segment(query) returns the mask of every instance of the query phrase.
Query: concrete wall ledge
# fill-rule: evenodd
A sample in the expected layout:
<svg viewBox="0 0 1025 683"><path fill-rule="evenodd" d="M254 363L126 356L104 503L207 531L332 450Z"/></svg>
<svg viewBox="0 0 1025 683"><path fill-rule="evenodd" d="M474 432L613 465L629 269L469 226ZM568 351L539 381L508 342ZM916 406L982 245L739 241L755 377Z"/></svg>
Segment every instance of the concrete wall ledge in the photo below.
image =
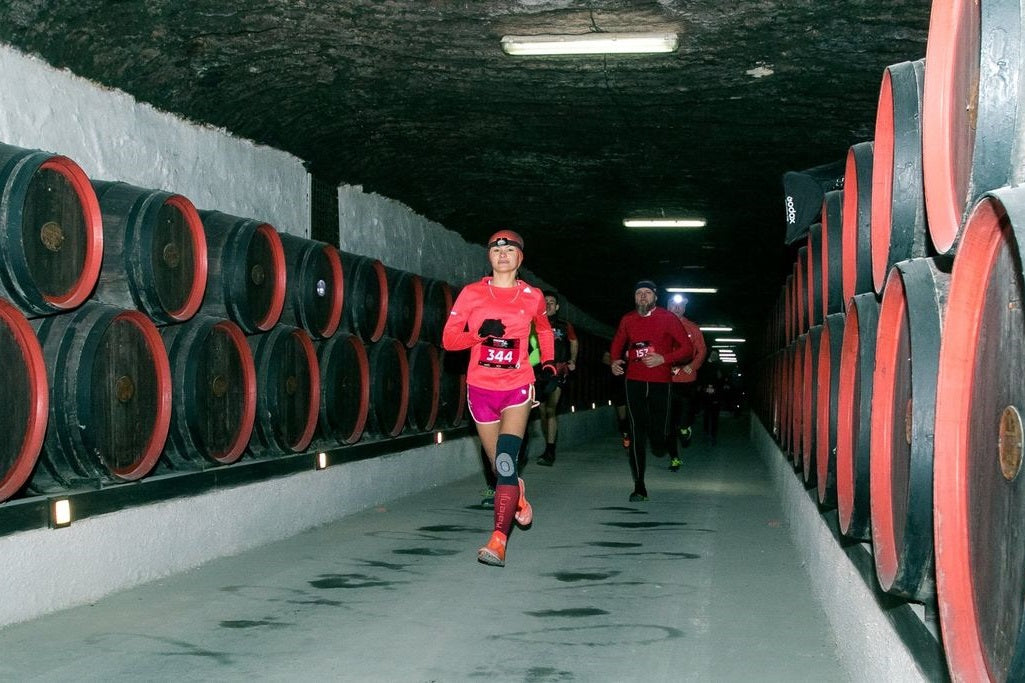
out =
<svg viewBox="0 0 1025 683"><path fill-rule="evenodd" d="M852 681L940 681L950 680L931 609L927 618L924 606L905 602L884 593L877 583L870 545L843 538L839 531L835 510L824 511L819 508L816 496L806 488L803 481L758 418L752 414L750 429L752 443L766 463L780 496L791 535L811 579L811 589L825 609L836 640L841 660Z"/></svg>
<svg viewBox="0 0 1025 683"><path fill-rule="evenodd" d="M0 602L0 627L100 599L109 594L190 569L217 558L233 555L310 529L401 497L470 476L480 477L479 445L475 435L328 467L162 501L81 519L62 529L34 529L0 537L0 575L4 576L7 598ZM560 419L560 446L569 447L605 434L614 434L615 421L611 407L563 415ZM536 439L540 436L535 420L532 425Z"/></svg>

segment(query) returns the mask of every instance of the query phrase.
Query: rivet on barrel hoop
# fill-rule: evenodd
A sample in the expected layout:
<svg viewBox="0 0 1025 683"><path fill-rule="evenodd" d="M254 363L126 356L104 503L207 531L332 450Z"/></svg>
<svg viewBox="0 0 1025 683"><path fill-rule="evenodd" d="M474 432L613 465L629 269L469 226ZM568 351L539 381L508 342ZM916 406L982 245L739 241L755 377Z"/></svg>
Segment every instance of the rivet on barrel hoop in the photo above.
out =
<svg viewBox="0 0 1025 683"><path fill-rule="evenodd" d="M229 384L226 378L222 375L216 375L211 382L211 392L215 397L220 398L224 396L227 393Z"/></svg>
<svg viewBox="0 0 1025 683"><path fill-rule="evenodd" d="M130 377L123 375L117 379L115 387L116 391L116 396L119 402L126 403L133 398L135 391L134 383Z"/></svg>
<svg viewBox="0 0 1025 683"><path fill-rule="evenodd" d="M998 442L998 450L1000 469L1005 479L1012 482L1017 476L1021 467L1023 452L1023 428L1021 414L1014 406L1007 406L1001 414Z"/></svg>
<svg viewBox="0 0 1025 683"><path fill-rule="evenodd" d="M64 231L59 223L52 221L48 221L42 225L40 232L40 239L45 248L52 252L57 252L61 250L65 237Z"/></svg>
<svg viewBox="0 0 1025 683"><path fill-rule="evenodd" d="M316 284L315 289L317 297L322 297L326 296L327 292L327 283L323 279L319 279Z"/></svg>
<svg viewBox="0 0 1025 683"><path fill-rule="evenodd" d="M162 257L165 264L170 268L177 268L181 262L181 252L175 243L168 243L164 248L162 252Z"/></svg>

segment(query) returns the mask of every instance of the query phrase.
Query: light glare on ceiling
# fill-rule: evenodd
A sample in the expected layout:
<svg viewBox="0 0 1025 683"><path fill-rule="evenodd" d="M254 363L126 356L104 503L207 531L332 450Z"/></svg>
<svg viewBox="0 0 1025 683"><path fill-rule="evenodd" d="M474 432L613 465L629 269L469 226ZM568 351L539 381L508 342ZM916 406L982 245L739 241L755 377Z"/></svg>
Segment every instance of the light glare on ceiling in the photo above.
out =
<svg viewBox="0 0 1025 683"><path fill-rule="evenodd" d="M592 32L592 33L561 35L505 35L501 40L502 49L508 54L514 56L529 56L567 54L576 55L589 54L664 53L676 51L678 44L678 35L674 33L612 33Z"/></svg>

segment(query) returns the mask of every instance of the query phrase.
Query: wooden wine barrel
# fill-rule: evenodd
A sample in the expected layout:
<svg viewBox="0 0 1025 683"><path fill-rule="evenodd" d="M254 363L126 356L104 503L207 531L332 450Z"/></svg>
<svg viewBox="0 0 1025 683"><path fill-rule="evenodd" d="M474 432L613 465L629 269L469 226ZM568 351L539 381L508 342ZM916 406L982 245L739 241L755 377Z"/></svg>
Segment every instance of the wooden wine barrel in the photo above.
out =
<svg viewBox="0 0 1025 683"><path fill-rule="evenodd" d="M931 4L923 95L922 136L923 172L928 233L939 254L953 253L969 209L985 192L1025 181L1025 166L1022 162L1023 129L1020 122L1023 99L1022 9L1018 1L936 0Z"/></svg>
<svg viewBox="0 0 1025 683"><path fill-rule="evenodd" d="M807 343L807 332L795 339L792 363L790 412L791 416L791 443L792 463L796 471L803 473L804 467L803 463L805 450L803 421L805 413L804 406L805 400L804 385L805 359Z"/></svg>
<svg viewBox="0 0 1025 683"><path fill-rule="evenodd" d="M442 332L454 301L453 289L449 283L443 280L421 278L423 282L424 295L423 316L420 338L424 341L440 346L442 341Z"/></svg>
<svg viewBox="0 0 1025 683"><path fill-rule="evenodd" d="M796 319L796 310L794 304L794 298L793 294L795 275L792 273L787 276L784 292L784 325L785 333L784 344L789 345L795 336L795 330L797 326Z"/></svg>
<svg viewBox="0 0 1025 683"><path fill-rule="evenodd" d="M870 142L862 142L851 146L848 151L843 194L842 219L842 300L847 303L854 295L874 290L872 281L871 230L872 184L874 144Z"/></svg>
<svg viewBox="0 0 1025 683"><path fill-rule="evenodd" d="M365 431L370 405L370 369L368 355L363 341L356 335L341 332L330 339L316 343L321 376L321 390L320 415L318 431L322 440L330 443L346 445L358 442Z"/></svg>
<svg viewBox="0 0 1025 683"><path fill-rule="evenodd" d="M446 351L442 353L441 364L442 371L440 379L439 422L442 427L455 428L463 424L467 418L467 395L466 374L469 356L468 351L454 352ZM612 376L608 373L607 366L602 365L604 372L602 377L607 379Z"/></svg>
<svg viewBox="0 0 1025 683"><path fill-rule="evenodd" d="M277 324L270 332L249 336L247 340L252 350L256 369L258 397L255 427L247 450L257 456L270 456L305 450L313 438L319 415L321 393L319 364L310 336L304 329Z"/></svg>
<svg viewBox="0 0 1025 683"><path fill-rule="evenodd" d="M92 181L103 217L103 265L93 297L97 301L121 308L137 308L159 323L183 322L195 315L201 305L206 287L208 268L206 238L198 213L190 200L183 196L158 190L144 189L120 182Z"/></svg>
<svg viewBox="0 0 1025 683"><path fill-rule="evenodd" d="M969 215L954 262L940 354L935 429L934 499L937 596L944 649L952 679L1014 681L1025 679L1025 601L1025 545L1022 541L1022 512L1025 508L1025 479L1020 472L1023 458L1022 417L1025 407L1025 318L1021 303L1025 297L1021 255L1025 239L1025 188L1019 186L985 194Z"/></svg>
<svg viewBox="0 0 1025 683"><path fill-rule="evenodd" d="M817 360L818 393L816 399L816 474L818 501L821 506L829 508L837 507L837 484L836 457L838 404L841 349L846 316L842 313L833 313L826 317L823 325Z"/></svg>
<svg viewBox="0 0 1025 683"><path fill-rule="evenodd" d="M825 193L823 204L822 237L821 244L822 282L822 317L841 312L844 308L842 278L843 261L842 254L842 237L843 233L842 210L844 193L841 189Z"/></svg>
<svg viewBox="0 0 1025 683"><path fill-rule="evenodd" d="M885 591L914 600L926 600L934 593L933 562L933 476L936 391L942 322L950 276L940 270L933 259L913 259L895 264L887 280L880 309L877 333L871 423L870 501L874 556L879 583Z"/></svg>
<svg viewBox="0 0 1025 683"><path fill-rule="evenodd" d="M795 343L791 342L783 351L782 371L780 391L781 395L780 402L780 446L787 460L793 460L792 433L792 420L791 416L794 354Z"/></svg>
<svg viewBox="0 0 1025 683"><path fill-rule="evenodd" d="M802 380L803 384L802 397L801 438L802 450L801 467L805 483L810 486L816 485L817 466L815 461L817 452L817 436L816 423L819 381L817 360L822 337L823 325L812 326L804 339L804 343Z"/></svg>
<svg viewBox="0 0 1025 683"><path fill-rule="evenodd" d="M922 100L925 77L924 59L891 65L884 70L876 114L872 180L871 243L873 288L881 293L890 268L899 261L927 256L928 231L926 226L922 160Z"/></svg>
<svg viewBox="0 0 1025 683"><path fill-rule="evenodd" d="M808 317L810 326L822 325L823 319L823 264L822 237L823 223L814 223L809 228L807 244L807 271L806 288Z"/></svg>
<svg viewBox="0 0 1025 683"><path fill-rule="evenodd" d="M276 325L282 313L286 288L286 268L283 249L279 233L269 224L216 211L201 211L200 215L207 238L209 271L206 295L201 309L204 315L232 319L248 334L268 331Z"/></svg>
<svg viewBox="0 0 1025 683"><path fill-rule="evenodd" d="M438 416L440 405L440 389L441 371L439 349L428 342L419 342L407 351L409 370L409 393L407 419L409 427L416 432L426 432L434 429Z"/></svg>
<svg viewBox="0 0 1025 683"><path fill-rule="evenodd" d="M43 451L29 485L36 493L74 487L86 481L90 487L107 482L138 480L148 474L156 464L166 440L172 412L172 383L167 355L159 333L152 321L140 311L120 309L89 301L75 311L36 319L32 324L41 343L49 375L50 396L49 419Z"/></svg>
<svg viewBox="0 0 1025 683"><path fill-rule="evenodd" d="M5 405L5 417L0 423L0 442L8 444L0 450L0 503L14 496L29 479L35 466L42 446L46 428L49 402L46 368L42 350L34 331L22 313L7 301L0 299L0 358L4 358Z"/></svg>
<svg viewBox="0 0 1025 683"><path fill-rule="evenodd" d="M380 341L369 345L368 349L371 383L368 431L375 435L385 437L396 437L402 432L406 422L409 400L409 367L405 345L392 337L382 337Z"/></svg>
<svg viewBox="0 0 1025 683"><path fill-rule="evenodd" d="M169 436L162 461L172 469L186 470L233 463L243 455L253 432L257 402L257 382L252 352L240 327L229 320L199 316L187 322L161 328L161 335L168 354L173 380L173 406Z"/></svg>
<svg viewBox="0 0 1025 683"><path fill-rule="evenodd" d="M282 244L286 269L286 295L280 323L305 329L313 338L329 338L335 333L340 324L343 307L343 295L344 291L342 263L338 250L329 244L292 235L281 233L280 237Z"/></svg>
<svg viewBox="0 0 1025 683"><path fill-rule="evenodd" d="M799 248L795 265L795 302L797 327L795 338L806 333L810 326L810 318L807 305L808 301L808 249L806 245Z"/></svg>
<svg viewBox="0 0 1025 683"><path fill-rule="evenodd" d="M874 293L856 295L848 305L841 352L837 420L837 445L836 458L837 480L837 503L840 531L849 537L861 540L870 540L871 509L869 504L870 488L870 455L872 392L879 310L879 304Z"/></svg>
<svg viewBox="0 0 1025 683"><path fill-rule="evenodd" d="M345 300L343 312L343 319L346 331L357 335L365 342L377 342L384 336L388 320L389 298L388 283L385 266L377 259L357 255L341 251L341 255L345 284Z"/></svg>
<svg viewBox="0 0 1025 683"><path fill-rule="evenodd" d="M100 208L94 191L84 171L73 161L67 157L0 144L0 294L29 317L75 309L89 297L97 281L103 258L103 228Z"/></svg>
<svg viewBox="0 0 1025 683"><path fill-rule="evenodd" d="M412 348L419 339L424 310L424 288L420 276L410 272L386 267L385 271L388 286L387 333L390 337L397 339L408 348Z"/></svg>

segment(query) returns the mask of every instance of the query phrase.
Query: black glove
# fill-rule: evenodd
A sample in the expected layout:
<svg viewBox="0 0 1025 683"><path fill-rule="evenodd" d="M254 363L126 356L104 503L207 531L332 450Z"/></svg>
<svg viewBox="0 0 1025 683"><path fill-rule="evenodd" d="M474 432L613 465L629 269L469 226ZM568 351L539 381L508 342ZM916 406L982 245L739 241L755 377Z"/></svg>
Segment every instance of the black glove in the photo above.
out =
<svg viewBox="0 0 1025 683"><path fill-rule="evenodd" d="M477 335L483 338L490 337L502 337L506 330L504 324L498 319L485 319L480 327Z"/></svg>
<svg viewBox="0 0 1025 683"><path fill-rule="evenodd" d="M556 377L558 373L557 365L552 361L544 361L541 367L543 376L549 379Z"/></svg>

